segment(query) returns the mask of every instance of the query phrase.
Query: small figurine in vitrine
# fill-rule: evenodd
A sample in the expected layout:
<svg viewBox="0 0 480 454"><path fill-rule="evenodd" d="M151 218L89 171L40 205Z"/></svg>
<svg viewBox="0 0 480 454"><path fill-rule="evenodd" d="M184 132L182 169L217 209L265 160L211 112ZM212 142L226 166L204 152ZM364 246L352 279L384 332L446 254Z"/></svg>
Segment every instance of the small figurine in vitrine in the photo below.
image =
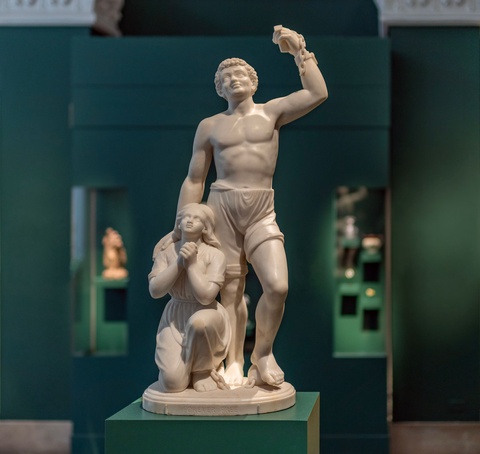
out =
<svg viewBox="0 0 480 454"><path fill-rule="evenodd" d="M117 231L110 227L106 229L106 231L102 240L103 248L103 264L105 268L102 273L102 277L105 279L114 280L120 280L128 277L128 272L126 268L127 259L127 255L121 235Z"/></svg>

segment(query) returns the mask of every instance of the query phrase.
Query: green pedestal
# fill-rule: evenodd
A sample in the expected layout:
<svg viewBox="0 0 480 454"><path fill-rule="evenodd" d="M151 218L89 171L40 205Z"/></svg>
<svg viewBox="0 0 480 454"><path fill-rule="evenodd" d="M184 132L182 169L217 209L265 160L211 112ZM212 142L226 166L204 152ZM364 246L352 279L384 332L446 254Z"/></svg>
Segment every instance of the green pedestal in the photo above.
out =
<svg viewBox="0 0 480 454"><path fill-rule="evenodd" d="M279 453L292 454L319 454L319 393L297 393L296 405L286 410L267 414L247 416L212 417L174 416L158 415L144 411L141 407L141 400L136 401L106 420L106 454L153 454L164 453L187 454L195 453L222 454L243 454L247 452L251 454Z"/></svg>

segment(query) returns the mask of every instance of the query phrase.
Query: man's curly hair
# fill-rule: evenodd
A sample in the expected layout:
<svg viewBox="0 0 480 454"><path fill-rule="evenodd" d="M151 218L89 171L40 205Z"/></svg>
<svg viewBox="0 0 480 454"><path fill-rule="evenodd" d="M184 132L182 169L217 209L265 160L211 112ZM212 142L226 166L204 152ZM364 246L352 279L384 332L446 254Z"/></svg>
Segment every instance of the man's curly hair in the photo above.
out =
<svg viewBox="0 0 480 454"><path fill-rule="evenodd" d="M234 66L242 66L246 68L249 77L253 85L253 95L257 89L258 85L258 77L256 72L254 68L248 64L245 60L238 58L228 58L220 63L216 72L214 81L217 94L221 97L225 98L223 94L222 89L221 72L225 69Z"/></svg>

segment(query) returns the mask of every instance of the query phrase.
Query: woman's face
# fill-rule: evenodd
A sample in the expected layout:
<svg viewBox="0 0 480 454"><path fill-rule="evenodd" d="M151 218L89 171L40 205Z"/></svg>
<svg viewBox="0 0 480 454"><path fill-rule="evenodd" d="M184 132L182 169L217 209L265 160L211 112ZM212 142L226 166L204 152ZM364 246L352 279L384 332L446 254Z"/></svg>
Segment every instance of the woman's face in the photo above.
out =
<svg viewBox="0 0 480 454"><path fill-rule="evenodd" d="M194 206L186 209L181 220L180 225L180 229L184 235L197 237L201 236L202 233L205 227L203 211L198 207Z"/></svg>

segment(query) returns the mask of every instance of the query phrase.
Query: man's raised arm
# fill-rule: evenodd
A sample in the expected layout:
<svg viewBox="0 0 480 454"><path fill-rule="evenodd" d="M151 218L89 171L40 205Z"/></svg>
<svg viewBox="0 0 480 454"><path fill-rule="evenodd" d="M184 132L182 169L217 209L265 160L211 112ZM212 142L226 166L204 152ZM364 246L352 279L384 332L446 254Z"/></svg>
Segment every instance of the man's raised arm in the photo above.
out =
<svg viewBox="0 0 480 454"><path fill-rule="evenodd" d="M294 31L279 25L274 27L273 42L279 45L282 52L287 52L295 57L295 62L298 67L303 89L282 98L275 99L266 104L265 109L273 114L277 116L277 127L282 126L303 116L325 101L328 97L328 91L323 76L318 67L316 59L314 54L306 50L306 45L303 36Z"/></svg>

